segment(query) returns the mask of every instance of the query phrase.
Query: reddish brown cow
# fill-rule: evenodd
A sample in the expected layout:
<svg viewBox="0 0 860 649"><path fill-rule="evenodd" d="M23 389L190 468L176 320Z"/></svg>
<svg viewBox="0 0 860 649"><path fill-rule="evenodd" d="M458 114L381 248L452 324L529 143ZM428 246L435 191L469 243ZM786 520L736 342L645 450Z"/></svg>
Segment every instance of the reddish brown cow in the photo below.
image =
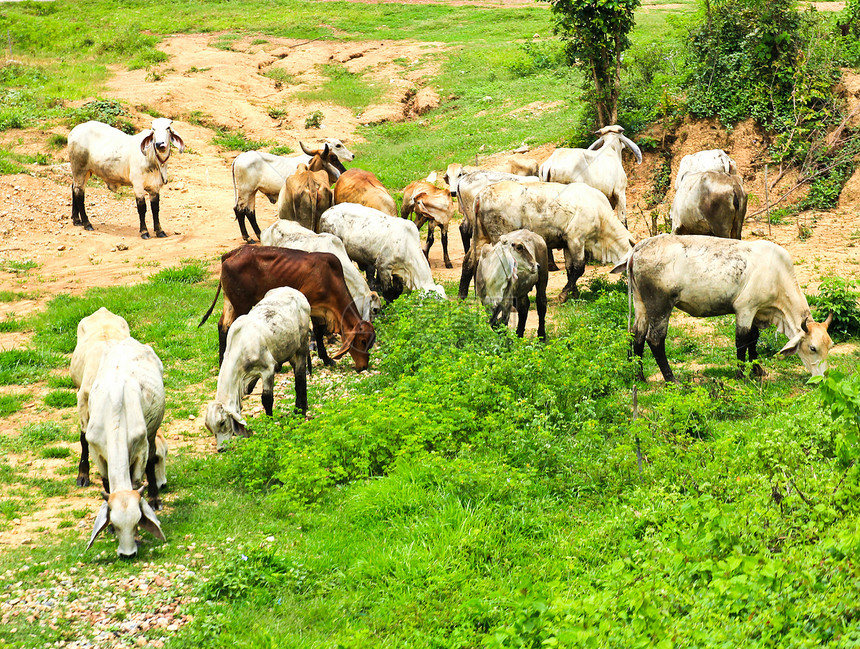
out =
<svg viewBox="0 0 860 649"><path fill-rule="evenodd" d="M359 372L368 368L370 349L375 341L375 331L370 322L362 320L345 283L340 259L330 253L314 253L269 246L247 245L225 253L222 257L221 277L213 304L204 316L199 326L206 321L213 311L222 286L225 295L223 312L219 324L219 364L223 359L229 327L236 318L245 314L273 288L289 286L303 293L311 306L311 319L319 357L329 366L349 352ZM323 336L327 328L340 334L344 345L329 358L324 345Z"/></svg>
<svg viewBox="0 0 860 649"><path fill-rule="evenodd" d="M376 176L370 172L356 168L352 168L343 173L334 185L334 204L347 203L355 203L376 209L390 216L397 217L397 210L394 200Z"/></svg>
<svg viewBox="0 0 860 649"><path fill-rule="evenodd" d="M434 231L437 224L440 228L444 262L446 268L453 268L448 253L448 233L449 223L454 211L453 201L449 190L439 188L427 181L421 180L409 184L403 191L403 201L401 209L401 218L409 218L414 211L415 215L415 223L419 230L428 221L428 232L424 250L425 257L429 257L429 250L434 242Z"/></svg>

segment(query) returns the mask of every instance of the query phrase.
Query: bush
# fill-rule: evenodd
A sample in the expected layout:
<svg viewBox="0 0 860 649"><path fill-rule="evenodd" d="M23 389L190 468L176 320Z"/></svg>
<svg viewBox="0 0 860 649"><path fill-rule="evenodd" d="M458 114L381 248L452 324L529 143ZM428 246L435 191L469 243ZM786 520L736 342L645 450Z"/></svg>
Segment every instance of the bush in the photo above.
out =
<svg viewBox="0 0 860 649"><path fill-rule="evenodd" d="M809 297L809 303L815 307L815 319L820 322L827 317L829 313L833 313L833 320L829 328L829 334L837 340L860 335L860 308L858 304L857 280L850 280L837 276L823 277L818 294Z"/></svg>

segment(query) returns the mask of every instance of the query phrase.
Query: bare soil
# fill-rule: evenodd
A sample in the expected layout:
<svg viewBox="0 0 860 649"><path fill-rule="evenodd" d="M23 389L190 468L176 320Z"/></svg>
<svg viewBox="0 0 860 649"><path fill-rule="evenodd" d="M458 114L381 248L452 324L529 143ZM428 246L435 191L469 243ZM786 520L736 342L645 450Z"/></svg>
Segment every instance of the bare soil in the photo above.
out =
<svg viewBox="0 0 860 649"><path fill-rule="evenodd" d="M170 60L152 72L115 69L106 95L138 107L133 120L142 129L149 124L148 109L173 118L176 131L183 137L188 149L181 155L174 150L169 163L170 182L162 193L162 225L169 236L163 239L140 240L134 200L129 188L114 196L99 180L87 188L86 208L96 231L87 233L71 225L70 177L64 149L51 154L61 162L50 166L33 166L29 173L0 178L0 289L31 293L33 298L0 304L0 319L41 309L50 298L61 293L79 294L93 287L138 282L161 268L177 265L183 258L209 258L216 273L220 254L243 243L233 215L234 194L230 165L237 152L224 152L211 143L212 130L193 124L203 118L231 129L241 128L248 136L298 148L299 139L311 144L336 136L349 145L360 140L356 127L363 121L414 119L409 99L421 91L433 101L432 83L438 54L446 47L438 43L372 41L359 43L308 42L269 38L263 44L247 39L233 43L229 51L213 47L217 34L172 36L162 45ZM767 237L787 248L796 261L799 281L810 291L825 274L857 277L858 259L860 176L854 174L837 209L799 216L812 234L801 240L796 222L768 226L764 214L747 222L743 237ZM751 123L740 124L730 135L713 121L684 123L672 147L673 176L682 155L707 148L724 148L736 159L751 195L750 214L765 206L763 162L768 141ZM317 86L322 78L316 66L335 61L390 84L381 102L358 117L349 110L331 104L291 100L295 93ZM98 498L96 487L42 503L37 513L23 517L10 529L0 531L0 546L38 542L38 534L54 531L70 509L88 507L93 511L80 525L82 537L90 527ZM638 238L647 236L653 210L664 220L673 194L655 207L647 207L659 156L647 152L641 167L629 160L628 214L631 229ZM165 429L172 451L210 452L215 448L199 418L172 422ZM50 132L34 130L0 132L0 145L34 153L51 151L48 141L52 133L67 134L67 128L55 127ZM431 250L430 263L437 280L457 281L464 252L455 224L449 240L454 269L444 269L440 242ZM32 405L1 423L0 435L16 435L26 423L73 416L72 409L49 411ZM28 471L40 475L74 459L29 461ZM848 101L860 102L860 81L848 72L844 81ZM27 346L26 334L0 335L0 349ZM274 206L261 199L256 206L263 227L275 220ZM34 261L39 267L21 275L6 270L8 261ZM321 129L305 129L304 118L317 109L326 115ZM790 174L767 193L772 203L794 183ZM263 74L279 67L292 79L288 86ZM551 274L550 293L556 295L564 284L563 271ZM555 149L550 143L527 153L541 162ZM554 105L537 101L514 112L552 110ZM608 267L590 267L583 281L608 272ZM18 389L36 397L45 391L44 386ZM286 111L276 119L268 114L272 106ZM515 0L480 4L521 4ZM74 481L73 474L62 475L62 480Z"/></svg>

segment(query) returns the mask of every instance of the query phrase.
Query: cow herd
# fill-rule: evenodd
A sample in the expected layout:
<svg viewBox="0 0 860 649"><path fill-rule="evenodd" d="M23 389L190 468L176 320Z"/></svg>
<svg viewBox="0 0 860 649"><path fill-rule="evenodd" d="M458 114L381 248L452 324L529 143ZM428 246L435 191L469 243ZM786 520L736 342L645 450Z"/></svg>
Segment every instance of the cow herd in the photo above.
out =
<svg viewBox="0 0 860 649"><path fill-rule="evenodd" d="M358 372L367 368L376 336L372 321L384 304L407 291L422 291L445 299L445 290L433 280L427 256L439 226L445 266L449 268L448 228L457 204L463 216L460 228L465 254L457 297L466 298L472 283L494 326L506 326L513 308L518 312L517 334L523 337L532 288L537 290L538 336L546 340L547 283L555 249L562 249L567 280L560 298L576 297L587 258L614 264L613 272L625 272L634 309L633 353L641 357L647 341L665 381L676 381L666 357L665 342L670 314L675 307L697 317L735 313L737 358L761 375L756 348L759 330L773 324L790 339L781 352L798 355L811 374L823 374L832 342L827 332L829 321L814 323L787 251L768 241L740 241L747 199L737 167L724 151L702 151L681 160L671 214L673 232L636 242L626 226L626 176L621 157L626 147L642 162L641 150L615 125L603 128L589 149L558 149L542 164L516 154L489 169L450 164L440 186L433 175L405 187L400 210L384 185L370 171L343 167L355 157L339 140L329 140L315 150L300 143L304 154L288 158L255 151L239 154L232 164L237 222L244 241L256 244L246 229L246 220L263 245L245 245L224 254L216 296L200 324L210 317L223 290L223 309L218 324L220 369L215 398L207 408L205 422L221 450L230 436L247 434L241 401L261 380L263 408L272 416L275 374L285 362L293 366L297 411L306 413L311 346L327 365L349 353ZM134 534L138 526L164 539L155 511L160 508L159 489L166 484L166 443L157 431L165 409L161 362L150 347L131 339L126 320L103 309L80 321L71 372L78 391L81 449L78 485L89 485L89 453L93 454L103 482L105 502L97 516L90 543L109 522L116 529L120 556L135 556ZM69 135L74 223L92 229L84 209L83 189L90 175L100 176L112 190L124 184L134 186L142 237L147 239L145 195L149 195L154 231L160 236L158 192L164 183L171 142L181 150L185 145L168 119L158 118L149 130L132 137L97 121L76 126ZM277 206L278 221L261 232L254 204L258 191ZM338 333L341 347L329 357L325 333ZM427 241L422 247L418 228L428 223ZM149 501L143 499L145 475Z"/></svg>

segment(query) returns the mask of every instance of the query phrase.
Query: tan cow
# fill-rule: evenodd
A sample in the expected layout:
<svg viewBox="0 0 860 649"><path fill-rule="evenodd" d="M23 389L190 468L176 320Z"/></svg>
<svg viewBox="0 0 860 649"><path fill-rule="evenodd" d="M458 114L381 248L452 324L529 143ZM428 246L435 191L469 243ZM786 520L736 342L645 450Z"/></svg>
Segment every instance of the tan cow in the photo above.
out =
<svg viewBox="0 0 860 649"><path fill-rule="evenodd" d="M735 341L738 361L742 363L747 359L753 363L753 374L765 375L756 361L759 330L773 324L790 339L780 352L786 355L797 353L807 370L814 376L822 375L827 370L827 359L832 342L827 332L831 317L819 324L813 321L807 301L796 280L791 257L782 247L766 240L744 241L704 236L682 236L666 234L643 240L611 272L627 271L635 309L633 329L635 355L641 358L647 341L665 380L677 382L666 358L665 343L671 311L676 307L697 318L736 313ZM640 378L644 380L640 366Z"/></svg>
<svg viewBox="0 0 860 649"><path fill-rule="evenodd" d="M334 204L353 203L367 206L394 217L398 216L395 202L386 189L373 173L357 168L352 168L343 173L334 185Z"/></svg>
<svg viewBox="0 0 860 649"><path fill-rule="evenodd" d="M436 226L440 226L444 263L446 268L453 268L448 252L448 234L449 224L454 212L454 206L450 191L446 189L439 188L427 181L419 180L408 185L404 190L400 217L408 219L414 211L416 216L414 221L419 231L425 222L428 223L428 233L426 242L423 250L425 255L429 260L429 250L434 242L434 231Z"/></svg>
<svg viewBox="0 0 860 649"><path fill-rule="evenodd" d="M742 229L747 209L747 195L738 176L716 171L707 171L685 174L676 192L670 212L673 234L707 235L726 238L741 239Z"/></svg>
<svg viewBox="0 0 860 649"><path fill-rule="evenodd" d="M287 178L279 194L276 208L279 218L293 221L314 232L319 232L319 216L332 205L333 195L329 185L329 174L324 170L312 171L304 164L300 164L294 174Z"/></svg>

